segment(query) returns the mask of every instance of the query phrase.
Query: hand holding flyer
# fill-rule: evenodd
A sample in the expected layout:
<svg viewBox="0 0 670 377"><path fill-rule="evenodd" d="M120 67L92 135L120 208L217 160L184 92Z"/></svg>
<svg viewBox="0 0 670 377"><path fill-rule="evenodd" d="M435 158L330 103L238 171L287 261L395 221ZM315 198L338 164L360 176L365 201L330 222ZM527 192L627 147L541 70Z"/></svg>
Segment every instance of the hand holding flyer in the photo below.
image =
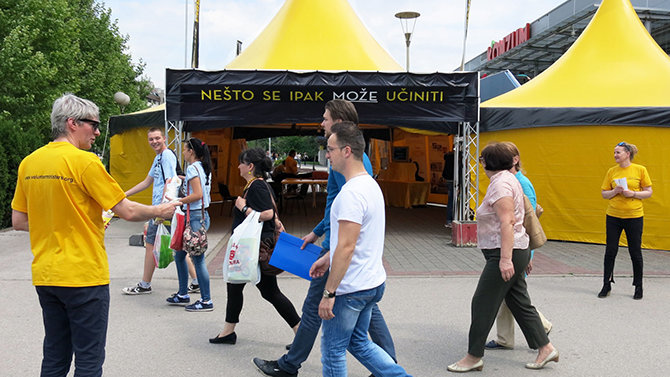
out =
<svg viewBox="0 0 670 377"><path fill-rule="evenodd" d="M624 176L624 178L619 178L614 180L617 185L618 186L622 187L624 191L629 189L628 188L627 184L627 180Z"/></svg>

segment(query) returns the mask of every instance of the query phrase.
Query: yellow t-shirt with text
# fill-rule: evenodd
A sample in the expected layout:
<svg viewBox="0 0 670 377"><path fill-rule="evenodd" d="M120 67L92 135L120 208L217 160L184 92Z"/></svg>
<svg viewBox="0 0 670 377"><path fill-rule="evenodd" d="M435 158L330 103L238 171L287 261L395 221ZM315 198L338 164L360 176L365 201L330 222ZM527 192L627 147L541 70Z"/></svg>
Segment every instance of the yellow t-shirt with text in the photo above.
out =
<svg viewBox="0 0 670 377"><path fill-rule="evenodd" d="M602 190L613 190L617 185L614 179L626 178L628 189L634 191L641 191L643 187L650 187L652 183L646 168L641 165L631 163L628 167L622 168L618 165L609 169L605 177L601 187ZM642 200L635 198L625 198L622 194L618 194L609 200L609 204L606 213L607 215L619 218L635 218L644 216Z"/></svg>
<svg viewBox="0 0 670 377"><path fill-rule="evenodd" d="M31 246L34 257L32 264L33 285L40 286L84 287L109 284L109 266L104 244L104 231L101 212L113 207L126 197L124 192L106 170L96 155L79 149L67 142L52 142L30 154L20 163L15 194L11 205L14 210L27 213Z"/></svg>

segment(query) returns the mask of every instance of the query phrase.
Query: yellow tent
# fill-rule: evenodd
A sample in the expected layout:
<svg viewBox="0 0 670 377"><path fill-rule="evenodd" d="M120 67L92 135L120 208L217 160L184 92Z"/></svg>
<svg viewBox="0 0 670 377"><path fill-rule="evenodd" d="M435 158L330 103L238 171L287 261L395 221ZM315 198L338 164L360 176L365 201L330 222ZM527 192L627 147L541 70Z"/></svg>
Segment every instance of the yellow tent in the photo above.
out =
<svg viewBox="0 0 670 377"><path fill-rule="evenodd" d="M402 67L375 41L346 0L287 0L274 18L255 40L237 57L227 65L226 69L325 70L403 71Z"/></svg>
<svg viewBox="0 0 670 377"><path fill-rule="evenodd" d="M645 201L645 227L643 237L643 247L670 250L670 235L667 231L667 215L670 211L670 178L667 174L670 152L667 142L670 138L670 59L647 32L628 0L604 0L589 25L568 51L548 69L523 86L483 103L480 142L509 140L515 142L522 152L523 166L536 189L539 203L546 209L542 222L549 239L599 243L605 241L605 210L608 202L600 197L600 186L607 169L615 164L612 156L614 146L621 141L636 144L640 150L634 161L647 167L652 179L654 192L653 197ZM480 186L486 188L486 176L481 179Z"/></svg>
<svg viewBox="0 0 670 377"><path fill-rule="evenodd" d="M374 40L346 0L287 0L274 18L257 38L245 51L227 65L225 69L239 69L326 70L403 71L402 67ZM146 124L140 129L136 123L142 112L115 117L115 128L124 131L112 136L110 142L110 168L112 176L119 181L125 190L145 178L155 154L147 144L146 132L150 126L163 127L164 104L160 109L152 108L144 111L161 114L159 124ZM243 181L236 172L237 157L245 141L232 139L232 129L192 132L193 136L200 138L215 148L211 152L218 166L213 181L229 184L232 195L242 194ZM150 204L151 197L150 188L132 198ZM126 123L133 123L128 128L120 125ZM217 192L217 186L213 184L213 190Z"/></svg>

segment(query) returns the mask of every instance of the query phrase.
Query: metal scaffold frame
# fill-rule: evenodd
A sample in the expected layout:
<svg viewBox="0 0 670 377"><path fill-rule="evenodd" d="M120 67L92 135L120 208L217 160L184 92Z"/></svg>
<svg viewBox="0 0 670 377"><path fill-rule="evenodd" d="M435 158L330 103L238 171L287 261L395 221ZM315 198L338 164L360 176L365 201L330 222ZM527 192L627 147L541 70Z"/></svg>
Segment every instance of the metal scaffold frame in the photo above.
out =
<svg viewBox="0 0 670 377"><path fill-rule="evenodd" d="M478 161L479 151L479 123L464 122L459 124L458 134L455 140L455 155L463 158L456 158L454 180L454 190L456 201L454 205L455 209L454 220L462 223L475 221L475 211L479 204L479 165Z"/></svg>
<svg viewBox="0 0 670 377"><path fill-rule="evenodd" d="M167 147L174 150L177 156L178 161L183 162L182 155L182 139L183 121L178 121L176 122L165 120L165 131L166 143Z"/></svg>

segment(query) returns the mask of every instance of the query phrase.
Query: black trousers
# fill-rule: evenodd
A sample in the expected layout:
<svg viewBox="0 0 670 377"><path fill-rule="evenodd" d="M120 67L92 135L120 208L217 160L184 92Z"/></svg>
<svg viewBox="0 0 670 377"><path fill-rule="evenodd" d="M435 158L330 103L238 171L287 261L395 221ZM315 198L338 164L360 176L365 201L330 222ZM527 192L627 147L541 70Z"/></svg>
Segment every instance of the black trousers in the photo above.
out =
<svg viewBox="0 0 670 377"><path fill-rule="evenodd" d="M536 310L532 305L527 290L527 285L525 279L525 270L530 260L530 250L514 249L512 258L515 274L509 281L505 282L502 278L499 267L500 255L500 249L483 249L482 251L486 259L486 264L481 274L476 290L472 299L471 310L471 324L469 332L469 339L468 354L477 357L483 357L486 339L494 322L500 306L504 300L522 331L529 346L534 349L547 345L549 341L541 320Z"/></svg>
<svg viewBox="0 0 670 377"><path fill-rule="evenodd" d="M272 304L288 325L292 328L300 322L300 317L297 313L295 308L288 298L281 292L278 286L276 276L271 275L261 274L260 282L256 286L264 299ZM231 323L238 323L240 314L243 306L243 291L246 284L235 284L227 283L227 293L226 322Z"/></svg>
<svg viewBox="0 0 670 377"><path fill-rule="evenodd" d="M102 376L102 368L105 357L105 348L108 320L110 298L108 285L80 287L35 286L42 310L45 333L43 348L43 359L41 369L41 377L65 377L70 369L73 352L75 356L75 377L82 377Z"/></svg>
<svg viewBox="0 0 670 377"><path fill-rule="evenodd" d="M634 275L633 282L633 286L642 286L643 268L643 259L641 251L641 241L643 229L643 217L635 218L620 218L606 215L606 249L604 259L604 285L614 281L613 274L616 257L618 253L619 241L622 231L625 231L627 240L630 257L632 262Z"/></svg>

